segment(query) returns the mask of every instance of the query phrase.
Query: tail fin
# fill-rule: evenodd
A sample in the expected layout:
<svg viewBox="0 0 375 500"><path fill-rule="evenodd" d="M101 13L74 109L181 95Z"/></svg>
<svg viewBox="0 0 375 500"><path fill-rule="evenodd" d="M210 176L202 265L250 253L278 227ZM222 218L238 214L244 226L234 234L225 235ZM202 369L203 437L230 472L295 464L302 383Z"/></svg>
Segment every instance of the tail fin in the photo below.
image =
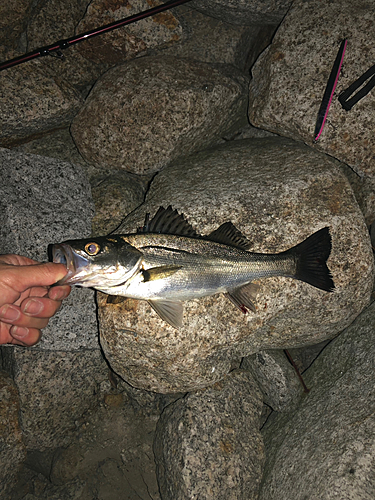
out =
<svg viewBox="0 0 375 500"><path fill-rule="evenodd" d="M331 238L328 226L313 234L305 240L290 250L296 256L297 269L295 278L308 283L318 288L329 292L333 291L335 287L331 273L328 268L326 262L329 257L331 250Z"/></svg>

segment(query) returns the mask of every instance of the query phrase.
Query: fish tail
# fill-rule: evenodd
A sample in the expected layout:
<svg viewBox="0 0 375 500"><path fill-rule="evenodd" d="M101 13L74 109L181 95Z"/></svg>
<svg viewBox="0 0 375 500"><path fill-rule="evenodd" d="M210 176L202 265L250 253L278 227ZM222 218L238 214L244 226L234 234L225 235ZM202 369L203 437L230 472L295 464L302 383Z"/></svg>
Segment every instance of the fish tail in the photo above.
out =
<svg viewBox="0 0 375 500"><path fill-rule="evenodd" d="M329 232L329 228L326 227L313 234L305 240L290 250L294 255L296 259L296 266L297 266L295 278L296 279L306 282L315 287L329 292L333 291L335 287L331 273L327 266L327 261L331 251L331 236Z"/></svg>

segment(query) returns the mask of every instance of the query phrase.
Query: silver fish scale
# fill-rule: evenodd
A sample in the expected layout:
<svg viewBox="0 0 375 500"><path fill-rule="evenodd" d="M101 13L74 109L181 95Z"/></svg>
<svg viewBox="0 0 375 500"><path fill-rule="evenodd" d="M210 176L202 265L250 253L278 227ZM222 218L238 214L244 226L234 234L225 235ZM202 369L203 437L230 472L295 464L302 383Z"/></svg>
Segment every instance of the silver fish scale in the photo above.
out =
<svg viewBox="0 0 375 500"><path fill-rule="evenodd" d="M160 234L139 234L120 236L143 253L142 267L146 270L167 266L180 266L173 273L162 279L145 281L142 270L124 285L111 290L112 294L124 295L138 299L162 299L185 300L206 296L233 290L261 277L278 276L294 276L296 269L296 264L293 256L282 254L259 254L247 252L240 249L198 238L191 238Z"/></svg>

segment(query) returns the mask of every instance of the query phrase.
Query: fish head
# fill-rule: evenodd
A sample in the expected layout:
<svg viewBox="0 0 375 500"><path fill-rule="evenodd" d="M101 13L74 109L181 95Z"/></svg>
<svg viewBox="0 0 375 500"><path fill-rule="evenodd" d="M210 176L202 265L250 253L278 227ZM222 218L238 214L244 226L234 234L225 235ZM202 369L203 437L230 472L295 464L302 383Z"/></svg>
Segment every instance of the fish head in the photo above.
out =
<svg viewBox="0 0 375 500"><path fill-rule="evenodd" d="M56 283L58 285L68 284L69 285L78 285L84 287L91 287L99 289L116 287L124 283L134 275L139 269L141 265L143 254L138 250L127 242L120 236L109 236L103 237L84 239L70 240L57 244L50 245L49 250L53 262L64 264L67 268L68 272L61 280Z"/></svg>

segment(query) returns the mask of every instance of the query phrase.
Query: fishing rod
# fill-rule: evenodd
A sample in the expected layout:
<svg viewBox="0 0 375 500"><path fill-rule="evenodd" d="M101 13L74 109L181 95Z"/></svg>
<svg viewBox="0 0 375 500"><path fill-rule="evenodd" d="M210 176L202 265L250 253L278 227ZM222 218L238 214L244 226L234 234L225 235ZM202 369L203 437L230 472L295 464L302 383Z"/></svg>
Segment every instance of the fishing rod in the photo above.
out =
<svg viewBox="0 0 375 500"><path fill-rule="evenodd" d="M61 59L64 57L61 51L66 49L75 44L91 38L117 29L124 26L138 21L188 2L191 0L170 0L165 3L128 17L123 19L66 39L55 42L47 46L39 48L31 52L4 62L0 64L0 71L10 68L39 57L43 57L48 55L57 57Z"/></svg>

